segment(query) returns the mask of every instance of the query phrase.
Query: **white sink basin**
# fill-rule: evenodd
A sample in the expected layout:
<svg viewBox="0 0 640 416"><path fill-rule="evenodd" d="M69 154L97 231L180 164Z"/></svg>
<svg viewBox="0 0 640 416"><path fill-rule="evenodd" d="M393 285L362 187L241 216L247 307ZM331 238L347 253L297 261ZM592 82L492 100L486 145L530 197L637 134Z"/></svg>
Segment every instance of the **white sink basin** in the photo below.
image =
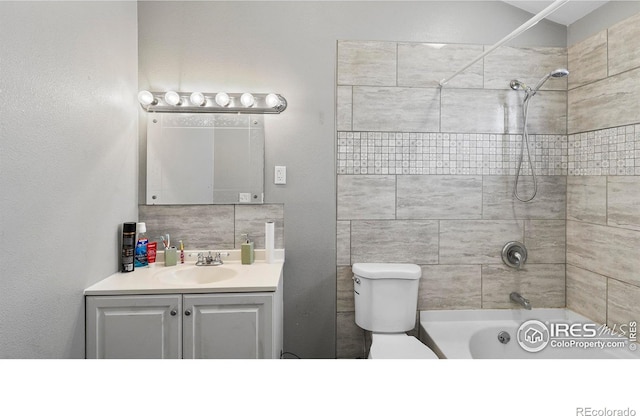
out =
<svg viewBox="0 0 640 416"><path fill-rule="evenodd" d="M192 267L170 269L161 271L156 274L157 278L164 283L176 285L204 285L231 279L237 275L237 271L231 268L223 266L190 266Z"/></svg>

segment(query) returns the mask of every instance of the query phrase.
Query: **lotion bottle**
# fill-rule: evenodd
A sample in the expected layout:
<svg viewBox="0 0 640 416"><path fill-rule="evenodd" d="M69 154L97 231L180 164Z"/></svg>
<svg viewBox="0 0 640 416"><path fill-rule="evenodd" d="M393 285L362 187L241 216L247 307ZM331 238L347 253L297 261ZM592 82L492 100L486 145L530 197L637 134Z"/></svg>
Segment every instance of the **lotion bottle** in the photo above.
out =
<svg viewBox="0 0 640 416"><path fill-rule="evenodd" d="M244 242L241 245L241 263L247 265L254 263L254 242L249 240L249 234L242 234Z"/></svg>

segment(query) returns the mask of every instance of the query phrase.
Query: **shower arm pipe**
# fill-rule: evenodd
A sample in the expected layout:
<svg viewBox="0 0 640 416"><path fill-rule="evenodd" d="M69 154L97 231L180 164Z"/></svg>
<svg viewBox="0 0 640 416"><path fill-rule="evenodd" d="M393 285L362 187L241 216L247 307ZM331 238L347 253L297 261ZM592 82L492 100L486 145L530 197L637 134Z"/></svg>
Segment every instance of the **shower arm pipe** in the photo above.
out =
<svg viewBox="0 0 640 416"><path fill-rule="evenodd" d="M513 39L537 24L537 23L569 1L570 0L556 0L550 5L502 39L488 49L459 70L449 77L444 79L439 82L440 87L442 87L455 77L461 73L505 43Z"/></svg>

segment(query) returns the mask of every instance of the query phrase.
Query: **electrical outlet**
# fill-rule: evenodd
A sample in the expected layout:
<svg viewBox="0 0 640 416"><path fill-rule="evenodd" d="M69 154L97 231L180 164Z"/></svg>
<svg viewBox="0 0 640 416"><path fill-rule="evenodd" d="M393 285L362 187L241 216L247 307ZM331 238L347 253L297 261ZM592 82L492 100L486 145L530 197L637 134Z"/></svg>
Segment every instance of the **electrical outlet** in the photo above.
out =
<svg viewBox="0 0 640 416"><path fill-rule="evenodd" d="M250 203L251 201L251 193L239 193L239 202L242 203Z"/></svg>
<svg viewBox="0 0 640 416"><path fill-rule="evenodd" d="M286 184L286 166L275 166L274 179L274 184L278 184L281 185Z"/></svg>

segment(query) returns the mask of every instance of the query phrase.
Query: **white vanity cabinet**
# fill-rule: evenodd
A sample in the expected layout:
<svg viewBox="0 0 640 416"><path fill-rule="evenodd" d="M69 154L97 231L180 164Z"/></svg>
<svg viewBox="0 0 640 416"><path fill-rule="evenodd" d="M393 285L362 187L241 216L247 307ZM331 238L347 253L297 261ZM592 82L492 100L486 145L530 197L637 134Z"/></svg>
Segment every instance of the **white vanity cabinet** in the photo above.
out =
<svg viewBox="0 0 640 416"><path fill-rule="evenodd" d="M274 326L273 295L262 293L227 295L223 294L183 295L183 358L279 358L280 351L274 351Z"/></svg>
<svg viewBox="0 0 640 416"><path fill-rule="evenodd" d="M147 295L98 296L86 296L86 358L199 358L222 359L279 358L282 350L282 290L281 286L274 292Z"/></svg>
<svg viewBox="0 0 640 416"><path fill-rule="evenodd" d="M86 358L130 358L134 359L149 358L180 358L182 353L182 340L181 336L182 322L180 314L182 307L182 295L142 295L120 296L86 296Z"/></svg>

